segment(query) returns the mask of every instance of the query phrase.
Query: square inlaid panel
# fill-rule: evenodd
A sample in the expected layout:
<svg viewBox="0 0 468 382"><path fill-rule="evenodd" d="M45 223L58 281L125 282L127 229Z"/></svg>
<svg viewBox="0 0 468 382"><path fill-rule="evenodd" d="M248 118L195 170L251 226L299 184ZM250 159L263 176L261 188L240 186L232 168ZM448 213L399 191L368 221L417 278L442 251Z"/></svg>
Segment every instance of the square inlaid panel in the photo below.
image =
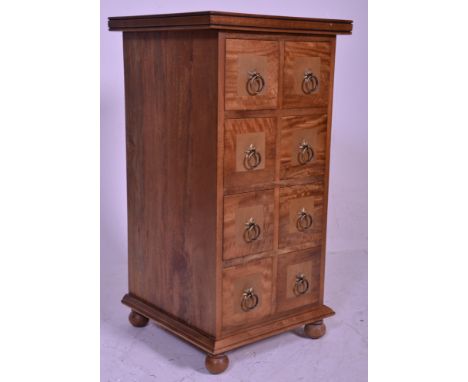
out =
<svg viewBox="0 0 468 382"><path fill-rule="evenodd" d="M263 191L244 193L236 195L225 196L224 201L223 247L223 260L225 260L273 250L274 190Z"/></svg>
<svg viewBox="0 0 468 382"><path fill-rule="evenodd" d="M246 265L241 265L223 269L223 310L222 314L223 320L223 328L233 327L247 324L262 318L271 314L272 282L272 258L250 262Z"/></svg>
<svg viewBox="0 0 468 382"><path fill-rule="evenodd" d="M328 41L307 42L285 41L284 64L283 87L283 107L288 108L313 107L316 106L327 106L329 100L331 76L332 44Z"/></svg>
<svg viewBox="0 0 468 382"><path fill-rule="evenodd" d="M258 185L266 185L270 184L274 181L275 171L276 118L240 118L238 119L227 119L225 123L224 146L224 187L229 192L247 191L254 188Z"/></svg>
<svg viewBox="0 0 468 382"><path fill-rule="evenodd" d="M279 50L279 41L268 41L253 39L226 39L225 90L225 110L273 109L277 108L278 98Z"/></svg>
<svg viewBox="0 0 468 382"><path fill-rule="evenodd" d="M323 184L311 184L302 186L286 187L280 189L279 248L287 248L291 250L320 246L322 241L323 217L324 188Z"/></svg>
<svg viewBox="0 0 468 382"><path fill-rule="evenodd" d="M290 116L281 118L279 123L280 129L280 179L316 177L324 177L326 169L327 115L325 114L315 114L317 115L299 116Z"/></svg>
<svg viewBox="0 0 468 382"><path fill-rule="evenodd" d="M319 299L320 283L320 264L321 248L317 248L309 250L284 254L278 257L277 278L277 311L283 311L317 303Z"/></svg>

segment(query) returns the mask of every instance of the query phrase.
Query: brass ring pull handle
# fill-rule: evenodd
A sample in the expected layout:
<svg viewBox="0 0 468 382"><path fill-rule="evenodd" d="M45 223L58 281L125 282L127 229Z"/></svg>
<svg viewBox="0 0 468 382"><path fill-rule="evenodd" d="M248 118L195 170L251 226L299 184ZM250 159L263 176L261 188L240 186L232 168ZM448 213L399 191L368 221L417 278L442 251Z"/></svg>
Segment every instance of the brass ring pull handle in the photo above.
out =
<svg viewBox="0 0 468 382"><path fill-rule="evenodd" d="M265 84L265 80L263 79L262 75L255 70L254 71L247 73L249 74L249 78L246 85L247 92L251 95L256 95L260 93L264 88Z"/></svg>
<svg viewBox="0 0 468 382"><path fill-rule="evenodd" d="M245 168L249 170L252 170L256 168L261 162L261 157L260 153L256 150L256 148L252 143L246 151L245 150L244 164Z"/></svg>
<svg viewBox="0 0 468 382"><path fill-rule="evenodd" d="M258 304L259 300L258 296L254 293L253 288L249 288L244 290L242 298L241 305L242 310L246 312L251 310L255 308Z"/></svg>
<svg viewBox="0 0 468 382"><path fill-rule="evenodd" d="M305 278L304 274L298 274L297 276L296 274L296 279L294 287L294 294L297 296L304 294L308 291L309 287L309 283L307 279Z"/></svg>
<svg viewBox="0 0 468 382"><path fill-rule="evenodd" d="M303 140L301 144L299 146L299 151L297 159L300 164L303 165L307 164L309 162L313 159L315 154L313 149L311 145L305 140Z"/></svg>
<svg viewBox="0 0 468 382"><path fill-rule="evenodd" d="M312 216L304 209L306 208L302 208L300 212L299 211L298 216L296 224L297 229L302 232L308 229L312 226L313 222Z"/></svg>
<svg viewBox="0 0 468 382"><path fill-rule="evenodd" d="M254 218L251 217L248 222L245 223L246 228L245 228L243 236L244 240L248 243L252 242L258 239L260 235L261 231L260 226L255 222Z"/></svg>
<svg viewBox="0 0 468 382"><path fill-rule="evenodd" d="M310 71L306 71L302 82L302 89L305 94L310 94L314 92L318 88L319 82L318 78Z"/></svg>

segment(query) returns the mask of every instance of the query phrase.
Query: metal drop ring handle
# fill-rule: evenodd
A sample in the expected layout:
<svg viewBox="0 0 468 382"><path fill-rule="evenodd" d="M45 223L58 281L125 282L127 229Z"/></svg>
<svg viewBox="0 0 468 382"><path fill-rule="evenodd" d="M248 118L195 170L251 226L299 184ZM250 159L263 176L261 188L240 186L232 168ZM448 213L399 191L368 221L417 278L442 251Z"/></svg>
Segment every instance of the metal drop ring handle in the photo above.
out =
<svg viewBox="0 0 468 382"><path fill-rule="evenodd" d="M304 294L308 291L309 287L309 283L307 279L305 278L304 274L298 274L297 276L296 274L296 279L294 287L294 294L297 296Z"/></svg>
<svg viewBox="0 0 468 382"><path fill-rule="evenodd" d="M306 208L302 208L300 212L299 211L298 216L296 224L297 229L302 232L308 229L312 226L313 222L312 216L304 209Z"/></svg>
<svg viewBox="0 0 468 382"><path fill-rule="evenodd" d="M306 71L302 82L302 89L305 94L310 94L314 92L318 88L319 82L318 78L310 71Z"/></svg>
<svg viewBox="0 0 468 382"><path fill-rule="evenodd" d="M242 310L246 312L251 310L255 308L258 304L259 300L258 296L254 293L253 288L249 288L244 290L242 298L241 305Z"/></svg>
<svg viewBox="0 0 468 382"><path fill-rule="evenodd" d="M251 95L256 95L260 93L264 88L265 84L265 80L263 78L261 74L254 70L255 71L249 72L249 78L246 85L247 92Z"/></svg>
<svg viewBox="0 0 468 382"><path fill-rule="evenodd" d="M309 162L313 159L315 154L313 149L311 145L305 140L303 140L299 147L299 152L297 157L298 161L301 165L304 165Z"/></svg>
<svg viewBox="0 0 468 382"><path fill-rule="evenodd" d="M256 150L256 148L252 143L246 151L245 150L244 164L245 168L249 170L252 170L256 168L261 162L261 157L260 153Z"/></svg>
<svg viewBox="0 0 468 382"><path fill-rule="evenodd" d="M250 218L248 222L245 223L246 228L245 228L243 236L244 240L248 243L252 242L258 239L260 235L261 231L260 226L255 222L254 218Z"/></svg>

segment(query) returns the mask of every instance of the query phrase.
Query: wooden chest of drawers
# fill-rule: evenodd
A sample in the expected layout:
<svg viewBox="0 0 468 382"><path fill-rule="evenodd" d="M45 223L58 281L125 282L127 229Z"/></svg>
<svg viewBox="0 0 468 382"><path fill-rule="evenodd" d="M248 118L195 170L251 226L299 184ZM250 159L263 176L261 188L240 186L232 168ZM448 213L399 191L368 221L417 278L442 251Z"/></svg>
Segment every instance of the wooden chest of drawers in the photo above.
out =
<svg viewBox="0 0 468 382"><path fill-rule="evenodd" d="M122 301L131 308L130 321L134 326L145 326L149 318L205 351L207 369L213 373L223 372L228 364L227 351L304 324L308 337L317 338L325 333L323 319L335 313L323 303L330 136L336 34L351 34L351 21L277 17L210 12L201 13L109 18L109 30L123 31L125 83L128 203L129 291Z"/></svg>

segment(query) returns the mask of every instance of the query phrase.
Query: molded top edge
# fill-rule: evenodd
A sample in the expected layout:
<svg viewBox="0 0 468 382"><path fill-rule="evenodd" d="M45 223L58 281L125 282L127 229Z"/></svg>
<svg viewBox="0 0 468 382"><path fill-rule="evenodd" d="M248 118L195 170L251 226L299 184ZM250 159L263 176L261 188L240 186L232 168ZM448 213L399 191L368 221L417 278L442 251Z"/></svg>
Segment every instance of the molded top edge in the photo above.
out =
<svg viewBox="0 0 468 382"><path fill-rule="evenodd" d="M341 34L351 34L354 21L348 20L296 17L269 15L248 14L214 11L146 15L109 17L109 31L168 30L207 29L248 30L256 30L266 32L288 32L309 34L314 33Z"/></svg>

